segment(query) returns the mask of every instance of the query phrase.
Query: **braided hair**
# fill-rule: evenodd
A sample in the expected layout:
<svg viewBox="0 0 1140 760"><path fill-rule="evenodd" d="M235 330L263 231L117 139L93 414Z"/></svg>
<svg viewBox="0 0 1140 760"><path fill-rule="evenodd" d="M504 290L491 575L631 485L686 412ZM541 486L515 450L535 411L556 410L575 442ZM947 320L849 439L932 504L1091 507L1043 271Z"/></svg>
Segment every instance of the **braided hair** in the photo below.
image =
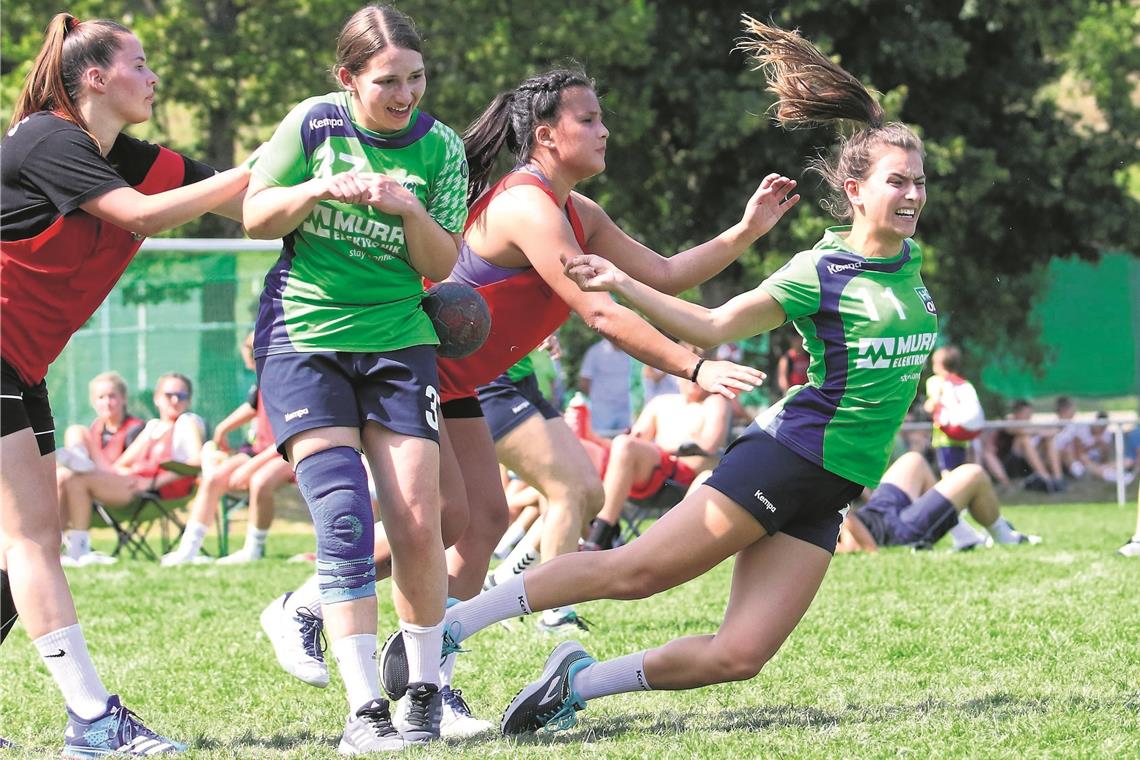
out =
<svg viewBox="0 0 1140 760"><path fill-rule="evenodd" d="M838 145L831 156L820 156L809 163L809 170L818 173L829 187L830 196L821 205L837 219L846 220L853 216L853 210L843 187L844 179L851 178L863 181L869 174L877 149L886 145L924 154L921 139L907 126L898 122L886 122L883 110L869 90L855 77L836 64L796 32L765 24L744 13L743 22L747 35L736 47L750 56L758 68L765 71L769 83L768 90L776 94L775 119L785 128L833 123L853 123L857 128L849 135L840 135Z"/></svg>
<svg viewBox="0 0 1140 760"><path fill-rule="evenodd" d="M518 163L526 163L533 153L535 128L541 124L550 124L556 121L560 112L562 91L572 87L580 86L593 89L595 83L581 69L556 69L528 78L514 89L497 95L479 117L466 128L463 137L469 169L468 202L474 201L487 188L492 170L504 145L511 151Z"/></svg>

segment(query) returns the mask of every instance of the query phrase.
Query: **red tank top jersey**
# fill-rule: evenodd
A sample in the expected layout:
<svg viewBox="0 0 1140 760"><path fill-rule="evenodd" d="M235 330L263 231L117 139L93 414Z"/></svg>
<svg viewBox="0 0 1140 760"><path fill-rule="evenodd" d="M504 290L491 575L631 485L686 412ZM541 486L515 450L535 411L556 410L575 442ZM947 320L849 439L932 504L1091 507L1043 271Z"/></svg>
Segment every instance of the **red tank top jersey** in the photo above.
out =
<svg viewBox="0 0 1140 760"><path fill-rule="evenodd" d="M483 346L470 356L459 359L438 359L441 399L445 402L475 395L475 388L492 380L527 355L568 318L571 309L532 267L526 271L477 288L488 304L491 315L491 329ZM481 216L493 198L510 187L526 184L538 187L557 205L557 199L541 179L526 172L512 172L505 176L489 191L483 194L470 209L465 231ZM567 198L566 212L579 248L585 253L585 234L572 198Z"/></svg>
<svg viewBox="0 0 1140 760"><path fill-rule="evenodd" d="M165 472L160 466L163 462L171 461L173 454L173 440L175 427L172 423L160 437L151 441L139 460L131 468L133 473L140 476L153 478ZM160 496L165 499L180 498L189 494L193 487L196 477L187 475L161 487L159 491Z"/></svg>
<svg viewBox="0 0 1140 760"><path fill-rule="evenodd" d="M110 433L105 443L101 444L102 451L108 461L112 463L121 456L127 445L127 437L139 427L144 424L140 419L132 416L127 416L114 433ZM102 441L105 431L105 422L96 419L89 428L95 441Z"/></svg>
<svg viewBox="0 0 1140 760"><path fill-rule="evenodd" d="M213 171L168 149L121 135L106 160L99 157L97 148L78 128L54 115L42 111L21 122L4 143L4 190L6 219L14 220L0 243L0 306L3 310L0 338L3 359L13 366L26 383L39 384L70 338L92 315L112 289L143 242L132 233L80 210L80 203L127 184L144 194L156 194L208 176ZM82 193L60 209L57 196L68 188L68 163L74 167L73 192ZM29 197L24 188L40 193L37 184L50 185L55 195ZM28 222L27 215L45 216L49 223ZM28 231L20 232L21 220Z"/></svg>

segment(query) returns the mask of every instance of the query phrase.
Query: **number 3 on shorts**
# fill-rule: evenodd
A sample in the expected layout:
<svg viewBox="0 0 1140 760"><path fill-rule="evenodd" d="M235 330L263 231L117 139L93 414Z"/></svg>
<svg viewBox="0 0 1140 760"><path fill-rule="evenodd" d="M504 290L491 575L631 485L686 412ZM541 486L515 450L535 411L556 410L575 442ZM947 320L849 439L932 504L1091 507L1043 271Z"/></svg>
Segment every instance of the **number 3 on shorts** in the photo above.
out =
<svg viewBox="0 0 1140 760"><path fill-rule="evenodd" d="M440 406L440 397L436 388L430 385L425 388L425 393L428 399L428 407L425 414L427 422L433 430L438 432L439 426L438 422Z"/></svg>

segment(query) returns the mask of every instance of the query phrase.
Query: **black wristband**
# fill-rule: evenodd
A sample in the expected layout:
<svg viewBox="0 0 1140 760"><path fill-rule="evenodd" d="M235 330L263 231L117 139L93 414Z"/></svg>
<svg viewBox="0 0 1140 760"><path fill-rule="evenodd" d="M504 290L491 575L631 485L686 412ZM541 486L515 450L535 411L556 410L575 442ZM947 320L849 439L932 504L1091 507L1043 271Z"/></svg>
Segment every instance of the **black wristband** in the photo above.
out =
<svg viewBox="0 0 1140 760"><path fill-rule="evenodd" d="M696 383L698 382L698 378L699 372L705 360L704 358L700 358L694 368L689 378L691 382Z"/></svg>

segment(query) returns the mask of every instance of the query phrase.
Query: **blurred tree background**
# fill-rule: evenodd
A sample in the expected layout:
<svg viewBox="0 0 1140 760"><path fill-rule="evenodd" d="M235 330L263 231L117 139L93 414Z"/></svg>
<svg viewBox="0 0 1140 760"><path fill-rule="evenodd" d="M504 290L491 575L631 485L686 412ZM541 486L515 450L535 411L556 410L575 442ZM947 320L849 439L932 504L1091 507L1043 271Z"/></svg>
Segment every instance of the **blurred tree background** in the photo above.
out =
<svg viewBox="0 0 1140 760"><path fill-rule="evenodd" d="M1134 250L1140 235L1140 108L1140 5L1098 0L791 0L784 2L601 0L511 2L507 0L409 0L397 6L414 17L424 38L430 86L423 107L460 131L496 93L548 67L577 61L596 79L611 133L607 172L580 188L601 202L623 228L664 254L682 250L733 223L759 180L773 170L798 178L805 201L737 263L689 297L711 304L750 288L797 251L810 247L832 220L819 209L820 183L802 171L807 159L832 146L834 134L826 129L783 131L772 123L762 76L733 48L741 32L740 12L795 28L881 95L890 116L914 126L926 140L930 200L918 233L928 258L925 278L936 295L947 337L968 347L971 373L994 356L1013 356L1038 366L1045 360L1030 313L1049 261L1055 257L1094 259L1104 250ZM294 102L334 88L330 73L338 29L357 5L325 0L73 0L68 9L81 18L120 18L138 33L161 80L155 120L132 133L168 144L221 168L231 166L267 137ZM0 66L4 121L55 8L35 0L6 0ZM239 231L223 221L206 219L179 235L231 236ZM563 333L572 369L588 337L579 326ZM226 293L218 292L212 308L225 310Z"/></svg>

